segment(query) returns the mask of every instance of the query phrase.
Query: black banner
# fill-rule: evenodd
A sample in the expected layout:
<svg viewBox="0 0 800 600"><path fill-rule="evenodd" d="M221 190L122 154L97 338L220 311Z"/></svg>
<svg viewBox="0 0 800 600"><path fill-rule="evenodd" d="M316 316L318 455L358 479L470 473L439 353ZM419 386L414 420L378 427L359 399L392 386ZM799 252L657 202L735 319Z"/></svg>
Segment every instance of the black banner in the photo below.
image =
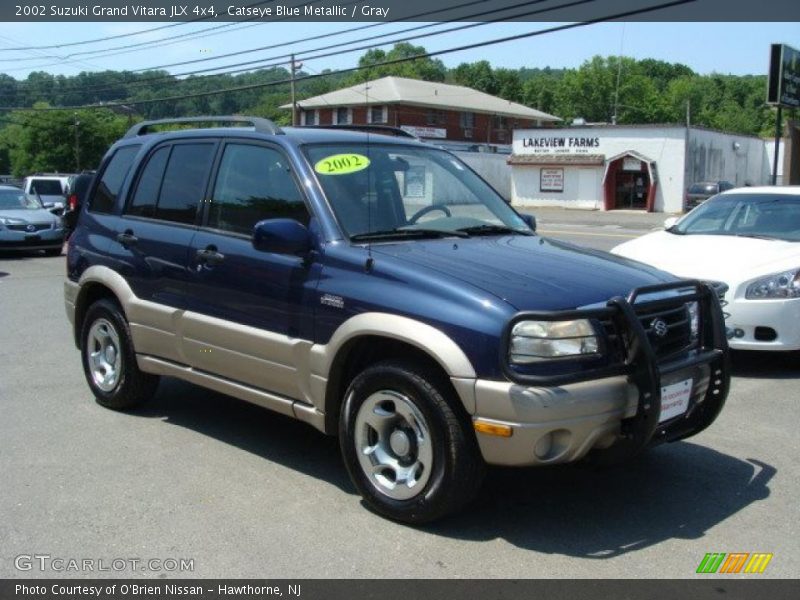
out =
<svg viewBox="0 0 800 600"><path fill-rule="evenodd" d="M749 600L756 598L775 600L792 600L798 596L800 585L794 580L737 579L653 580L327 580L315 579L293 580L77 580L0 580L0 599L5 600L82 600L154 600L182 598L188 600L263 600L273 598L312 600L409 600L416 599L449 600L512 600L516 599L569 600Z"/></svg>
<svg viewBox="0 0 800 600"><path fill-rule="evenodd" d="M38 2L28 0L0 3L0 20L9 22L174 21L222 22L231 21L309 21L352 22L458 20L483 21L501 18L510 21L574 22L612 17L628 21L800 21L800 3L796 0L764 0L760 2L720 0L543 0L527 4L527 8L520 8L520 0L485 0L447 12L447 17L417 17L420 13L452 7L452 0L227 0L54 0ZM477 12L487 12L479 17L472 16Z"/></svg>

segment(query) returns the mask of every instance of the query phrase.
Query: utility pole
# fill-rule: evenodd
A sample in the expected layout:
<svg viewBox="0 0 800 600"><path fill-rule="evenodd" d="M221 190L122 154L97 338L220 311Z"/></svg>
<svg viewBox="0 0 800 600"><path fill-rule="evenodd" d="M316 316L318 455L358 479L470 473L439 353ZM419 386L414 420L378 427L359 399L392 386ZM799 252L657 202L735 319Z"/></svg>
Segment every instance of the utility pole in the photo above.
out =
<svg viewBox="0 0 800 600"><path fill-rule="evenodd" d="M772 180L772 185L777 185L777 176L779 157L780 142L782 135L782 105L778 103L777 109L775 135Z"/></svg>
<svg viewBox="0 0 800 600"><path fill-rule="evenodd" d="M78 118L78 114L76 111L74 114L74 148L75 158L76 172L80 172L80 159L79 136L79 128L80 122Z"/></svg>
<svg viewBox="0 0 800 600"><path fill-rule="evenodd" d="M297 72L302 66L302 62L295 62L295 54L290 54L290 73L291 77L290 81L292 112L292 125L296 126L298 122L297 101L296 96L295 77Z"/></svg>

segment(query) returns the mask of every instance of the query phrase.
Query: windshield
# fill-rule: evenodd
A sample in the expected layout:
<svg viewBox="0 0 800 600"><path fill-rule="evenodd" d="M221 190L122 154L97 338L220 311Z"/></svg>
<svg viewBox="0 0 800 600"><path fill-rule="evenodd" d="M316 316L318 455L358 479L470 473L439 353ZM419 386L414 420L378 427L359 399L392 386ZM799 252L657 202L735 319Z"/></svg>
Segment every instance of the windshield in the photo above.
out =
<svg viewBox="0 0 800 600"><path fill-rule="evenodd" d="M36 209L43 208L36 198L28 196L22 190L0 190L0 210L13 210Z"/></svg>
<svg viewBox="0 0 800 600"><path fill-rule="evenodd" d="M339 223L350 238L391 237L419 237L425 235L492 235L512 233L532 234L526 224L497 193L455 157L444 151L426 147L372 144L328 144L306 146L306 152Z"/></svg>
<svg viewBox="0 0 800 600"><path fill-rule="evenodd" d="M30 189L33 194L37 193L40 195L49 195L53 196L58 195L63 195L63 190L61 182L58 180L44 179L35 179L32 180Z"/></svg>
<svg viewBox="0 0 800 600"><path fill-rule="evenodd" d="M752 194L719 195L713 197L692 211L669 231L673 233L682 234L724 235L776 239L788 241L800 241L800 196L784 194Z"/></svg>
<svg viewBox="0 0 800 600"><path fill-rule="evenodd" d="M690 186L688 193L691 194L715 194L717 191L717 184L713 183L698 183Z"/></svg>

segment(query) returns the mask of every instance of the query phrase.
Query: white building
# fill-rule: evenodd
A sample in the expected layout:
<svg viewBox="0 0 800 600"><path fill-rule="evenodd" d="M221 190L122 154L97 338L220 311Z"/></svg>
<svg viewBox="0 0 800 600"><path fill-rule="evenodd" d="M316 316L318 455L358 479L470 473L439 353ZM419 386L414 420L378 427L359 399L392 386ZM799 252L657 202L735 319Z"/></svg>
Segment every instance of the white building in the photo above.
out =
<svg viewBox="0 0 800 600"><path fill-rule="evenodd" d="M739 186L770 183L770 167L763 140L759 138L679 125L604 125L594 126L515 130L513 138L513 153L508 160L511 170L511 203L520 206L553 206L598 210L631 209L675 213L682 212L686 188L693 182L724 180Z"/></svg>

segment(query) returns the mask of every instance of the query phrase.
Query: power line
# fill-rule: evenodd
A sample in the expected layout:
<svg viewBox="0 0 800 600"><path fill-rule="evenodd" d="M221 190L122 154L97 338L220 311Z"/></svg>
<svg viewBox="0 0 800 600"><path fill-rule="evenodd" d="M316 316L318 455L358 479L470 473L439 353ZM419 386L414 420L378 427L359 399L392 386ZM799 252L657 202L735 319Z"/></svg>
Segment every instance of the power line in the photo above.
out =
<svg viewBox="0 0 800 600"><path fill-rule="evenodd" d="M330 72L296 78L296 81L301 81L342 74L391 65L494 45L572 29L612 20L630 17L690 3L696 0L671 0L673 1L618 13L581 22L572 23L548 28L459 46L437 51L422 53L417 55L384 61L365 66L358 66ZM19 110L33 112L44 112L85 109L100 109L133 105L143 105L210 96L288 84L291 78L277 81L226 88L188 94L134 101L114 102L98 105L75 105L71 106L31 108L23 107L0 107L1 112Z"/></svg>
<svg viewBox="0 0 800 600"><path fill-rule="evenodd" d="M114 35L68 43L37 46L25 46L5 48L0 48L0 52L11 51L36 50L42 50L71 47L81 45L92 44L117 39L131 37L162 30L204 21L214 18L213 16L205 16L189 20L155 27L128 33ZM266 0L246 6L248 8L275 1L276 0Z"/></svg>

